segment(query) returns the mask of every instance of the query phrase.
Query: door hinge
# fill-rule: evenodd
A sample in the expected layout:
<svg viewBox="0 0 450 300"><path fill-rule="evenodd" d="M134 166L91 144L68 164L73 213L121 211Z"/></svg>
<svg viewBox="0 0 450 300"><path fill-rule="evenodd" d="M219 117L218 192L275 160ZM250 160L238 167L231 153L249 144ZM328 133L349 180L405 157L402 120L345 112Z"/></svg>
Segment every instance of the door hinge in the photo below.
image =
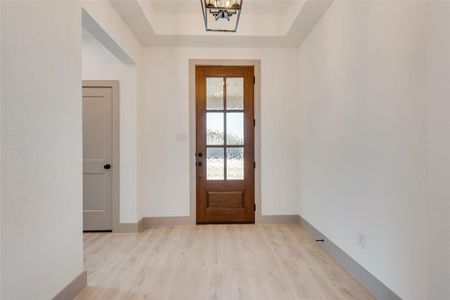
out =
<svg viewBox="0 0 450 300"><path fill-rule="evenodd" d="M253 124L255 128L256 125L256 119L253 119Z"/></svg>
<svg viewBox="0 0 450 300"><path fill-rule="evenodd" d="M254 204L254 210L256 213L256 204Z"/></svg>
<svg viewBox="0 0 450 300"><path fill-rule="evenodd" d="M256 162L254 162L254 170L256 167Z"/></svg>
<svg viewBox="0 0 450 300"><path fill-rule="evenodd" d="M256 83L256 79L254 75L253 77L253 83L255 84Z"/></svg>

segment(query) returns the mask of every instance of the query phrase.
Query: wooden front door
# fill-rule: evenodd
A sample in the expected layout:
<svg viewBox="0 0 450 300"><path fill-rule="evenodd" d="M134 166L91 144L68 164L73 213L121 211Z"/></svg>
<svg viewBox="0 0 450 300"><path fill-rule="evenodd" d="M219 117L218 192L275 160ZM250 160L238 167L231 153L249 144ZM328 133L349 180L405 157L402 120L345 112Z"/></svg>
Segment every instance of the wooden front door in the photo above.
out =
<svg viewBox="0 0 450 300"><path fill-rule="evenodd" d="M250 66L196 66L196 149L197 223L254 223L255 219L254 184L254 68Z"/></svg>

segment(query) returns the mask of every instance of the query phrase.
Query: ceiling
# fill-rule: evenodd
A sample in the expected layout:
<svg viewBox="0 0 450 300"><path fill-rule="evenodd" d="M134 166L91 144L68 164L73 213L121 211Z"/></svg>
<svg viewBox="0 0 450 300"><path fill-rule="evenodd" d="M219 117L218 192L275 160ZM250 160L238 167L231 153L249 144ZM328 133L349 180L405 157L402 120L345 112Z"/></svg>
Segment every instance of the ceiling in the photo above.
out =
<svg viewBox="0 0 450 300"><path fill-rule="evenodd" d="M201 5L199 0L150 0L151 5L154 12L159 13L179 13L183 14L186 13L193 14L191 13L198 14L201 10ZM292 4L293 0L274 0L270 1L264 0L245 0L245 10L247 14L284 14Z"/></svg>
<svg viewBox="0 0 450 300"><path fill-rule="evenodd" d="M109 0L120 15L144 46L209 46L232 47L298 47L311 29L330 6L333 0L244 0L238 31L234 33L210 32L205 31L200 0Z"/></svg>

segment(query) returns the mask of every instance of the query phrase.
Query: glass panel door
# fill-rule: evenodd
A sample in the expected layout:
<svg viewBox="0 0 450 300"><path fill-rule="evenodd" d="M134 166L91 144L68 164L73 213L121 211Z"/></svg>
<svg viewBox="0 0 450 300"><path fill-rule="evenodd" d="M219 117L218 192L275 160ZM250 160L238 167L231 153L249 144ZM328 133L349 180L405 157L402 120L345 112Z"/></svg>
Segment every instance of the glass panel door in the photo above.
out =
<svg viewBox="0 0 450 300"><path fill-rule="evenodd" d="M196 73L196 190L196 217L197 223L253 223L255 219L254 188L254 89L254 70L252 66L196 66Z"/></svg>

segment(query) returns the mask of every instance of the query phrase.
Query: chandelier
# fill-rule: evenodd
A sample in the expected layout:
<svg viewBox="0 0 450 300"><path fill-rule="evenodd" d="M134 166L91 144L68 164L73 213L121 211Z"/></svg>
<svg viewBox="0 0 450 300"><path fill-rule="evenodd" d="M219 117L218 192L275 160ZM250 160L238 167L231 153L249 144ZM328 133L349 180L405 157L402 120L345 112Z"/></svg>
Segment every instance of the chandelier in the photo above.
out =
<svg viewBox="0 0 450 300"><path fill-rule="evenodd" d="M243 0L200 0L202 5L202 9L205 26L206 31L231 32L236 32L238 25L241 12L242 4Z"/></svg>

